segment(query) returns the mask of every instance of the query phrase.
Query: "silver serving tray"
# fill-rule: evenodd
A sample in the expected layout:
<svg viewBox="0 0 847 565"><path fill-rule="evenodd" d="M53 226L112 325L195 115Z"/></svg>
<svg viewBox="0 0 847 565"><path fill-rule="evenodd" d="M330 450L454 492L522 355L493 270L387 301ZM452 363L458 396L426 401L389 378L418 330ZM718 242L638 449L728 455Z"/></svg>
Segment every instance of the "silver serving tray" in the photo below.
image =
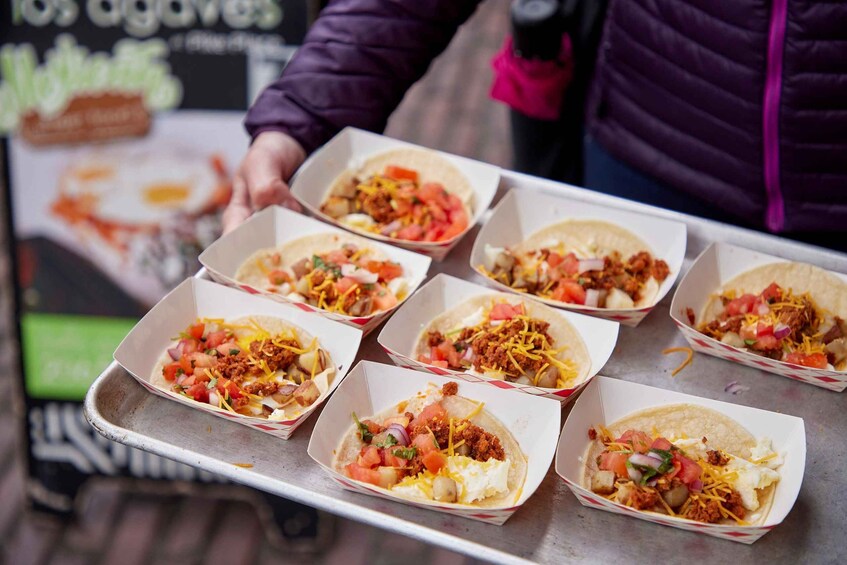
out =
<svg viewBox="0 0 847 565"><path fill-rule="evenodd" d="M109 365L92 386L85 400L85 414L92 425L105 437L328 512L448 548L479 559L503 563L534 562L699 562L847 562L847 547L842 540L847 507L847 492L844 488L844 466L847 462L847 396L711 357L697 354L693 364L674 377L669 374L682 358L660 354L664 348L687 345L667 314L671 298L669 294L637 328L622 327L617 348L601 374L641 383L803 417L806 423L808 457L804 483L796 504L784 523L750 547L583 507L552 469L536 493L504 526L487 525L342 490L307 456L306 449L317 413L286 442L150 394L116 363ZM567 197L675 219L688 225L688 244L684 268L713 241L722 241L847 273L847 255L732 226L688 216L504 170L499 194L513 187L549 191ZM478 279L466 262L477 231L475 227L443 263L434 263L430 275L443 271L466 279ZM388 357L376 343L376 330L363 343L360 358L389 363ZM751 389L735 396L723 390L731 380Z"/></svg>

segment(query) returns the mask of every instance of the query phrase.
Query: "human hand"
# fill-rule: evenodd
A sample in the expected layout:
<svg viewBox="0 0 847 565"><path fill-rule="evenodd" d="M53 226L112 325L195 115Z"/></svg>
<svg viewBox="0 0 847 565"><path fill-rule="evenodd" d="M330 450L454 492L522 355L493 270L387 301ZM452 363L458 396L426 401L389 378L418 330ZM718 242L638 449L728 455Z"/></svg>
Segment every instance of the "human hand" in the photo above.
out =
<svg viewBox="0 0 847 565"><path fill-rule="evenodd" d="M255 211L274 204L279 204L300 212L301 207L291 194L287 182L294 172L305 161L305 151L298 142L284 132L266 131L256 137L235 174L231 199L223 214L223 232L227 233L242 223Z"/></svg>

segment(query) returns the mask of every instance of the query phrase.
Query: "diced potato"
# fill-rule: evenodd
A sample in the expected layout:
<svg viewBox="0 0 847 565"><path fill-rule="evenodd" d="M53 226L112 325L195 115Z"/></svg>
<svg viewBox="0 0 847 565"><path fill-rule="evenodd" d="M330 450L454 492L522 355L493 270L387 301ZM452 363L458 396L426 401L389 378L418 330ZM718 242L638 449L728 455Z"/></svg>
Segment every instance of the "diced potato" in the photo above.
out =
<svg viewBox="0 0 847 565"><path fill-rule="evenodd" d="M352 212L352 200L339 196L331 195L321 206L321 211L333 218L339 218Z"/></svg>
<svg viewBox="0 0 847 565"><path fill-rule="evenodd" d="M351 179L347 182L341 182L336 185L333 189L332 195L340 197L347 199L351 199L355 198L356 194L356 189L357 183L355 179Z"/></svg>
<svg viewBox="0 0 847 565"><path fill-rule="evenodd" d="M728 332L721 338L721 342L734 347L743 348L745 347L745 342L740 336L740 335L734 332Z"/></svg>
<svg viewBox="0 0 847 565"><path fill-rule="evenodd" d="M383 488L389 488L394 485L399 481L399 476L398 471L393 467L381 466L378 468L379 478L379 486Z"/></svg>
<svg viewBox="0 0 847 565"><path fill-rule="evenodd" d="M315 383L311 380L306 380L300 385L294 393L295 401L301 406L309 406L315 402L321 394Z"/></svg>
<svg viewBox="0 0 847 565"><path fill-rule="evenodd" d="M617 288L613 288L609 292L606 298L606 308L611 309L625 309L634 307L634 303L630 296L625 292Z"/></svg>
<svg viewBox="0 0 847 565"><path fill-rule="evenodd" d="M610 494L614 492L615 474L613 471L604 470L600 470L592 476L591 483L591 490L596 493L601 494Z"/></svg>
<svg viewBox="0 0 847 565"><path fill-rule="evenodd" d="M537 383L537 387L548 388L556 388L559 373L557 367L551 366L545 370L543 374L539 376Z"/></svg>
<svg viewBox="0 0 847 565"><path fill-rule="evenodd" d="M457 502L457 486L454 479L440 475L433 480L433 499L439 502Z"/></svg>

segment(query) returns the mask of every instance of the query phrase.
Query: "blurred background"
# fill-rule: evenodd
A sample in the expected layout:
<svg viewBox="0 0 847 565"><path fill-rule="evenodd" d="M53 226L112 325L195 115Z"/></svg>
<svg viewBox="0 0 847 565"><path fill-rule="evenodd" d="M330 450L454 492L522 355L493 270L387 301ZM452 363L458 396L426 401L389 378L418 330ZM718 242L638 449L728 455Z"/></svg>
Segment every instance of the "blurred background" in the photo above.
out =
<svg viewBox="0 0 847 565"><path fill-rule="evenodd" d="M216 477L108 442L88 428L79 404L91 382L111 359L112 351L134 321L173 286L197 270L196 253L219 235L219 213L229 194L229 180L248 144L240 122L251 99L282 70L317 12L318 2L280 0L278 9L256 9L252 21L227 21L232 14L207 12L202 27L190 12L192 3L173 2L160 23L141 12L121 18L116 2L87 3L14 0L0 15L0 123L4 192L0 255L0 395L14 407L0 412L0 535L5 563L268 563L313 561L323 563L469 563L470 559L220 481ZM509 0L487 0L392 116L387 135L506 167L511 163L507 108L490 101L491 61L509 27ZM17 279L18 308L13 307Z"/></svg>

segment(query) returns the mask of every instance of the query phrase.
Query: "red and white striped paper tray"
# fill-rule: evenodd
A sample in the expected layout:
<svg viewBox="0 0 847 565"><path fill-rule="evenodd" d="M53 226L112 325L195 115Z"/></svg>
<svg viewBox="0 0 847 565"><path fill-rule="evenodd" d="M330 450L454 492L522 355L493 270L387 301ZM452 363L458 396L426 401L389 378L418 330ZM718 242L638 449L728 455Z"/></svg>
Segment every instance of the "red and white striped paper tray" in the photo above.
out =
<svg viewBox="0 0 847 565"><path fill-rule="evenodd" d="M250 219L216 241L199 256L199 260L206 268L213 279L225 285L296 307L305 312L313 312L329 319L359 328L366 335L388 317L402 302L393 308L370 316L362 317L349 316L331 312L291 300L284 296L253 287L235 280L235 274L244 260L260 249L277 247L287 242L312 234L326 234L328 240L340 235L358 240L360 246L378 249L390 259L403 267L404 276L409 282L409 296L413 293L425 279L432 259L396 247L350 234L340 229L279 206L273 206L254 215Z"/></svg>
<svg viewBox="0 0 847 565"><path fill-rule="evenodd" d="M113 356L141 385L154 394L186 405L197 410L247 426L286 440L337 388L354 361L363 333L355 328L297 310L285 305L272 302L207 281L192 278L186 280L164 298L145 315L123 340ZM150 382L153 369L167 348L173 345L171 338L181 332L198 318L203 317L229 320L256 315L280 318L317 337L322 348L326 350L338 369L327 391L312 405L290 420L284 421L270 421L266 419L238 415L157 387Z"/></svg>
<svg viewBox="0 0 847 565"><path fill-rule="evenodd" d="M726 344L699 332L693 327L686 313L690 307L698 318L711 295L737 275L761 265L779 262L789 262L784 259L723 243L715 243L705 250L695 261L680 283L671 303L670 315L692 348L696 351L830 390L840 392L847 388L847 371L839 371L811 368L770 359ZM847 281L847 275L831 272L835 276Z"/></svg>
<svg viewBox="0 0 847 565"><path fill-rule="evenodd" d="M805 468L806 447L804 421L800 418L708 399L634 383L598 376L585 389L575 404L562 430L556 454L555 470L583 505L663 525L747 544L751 544L782 522L792 508L800 490ZM718 411L737 421L756 437L767 437L772 440L774 450L784 455L784 464L777 469L781 478L776 488L773 503L764 523L752 526L707 524L659 514L638 511L594 493L581 484L584 457L589 446L587 432L590 427L612 423L634 412L653 407L679 403L699 405Z"/></svg>
<svg viewBox="0 0 847 565"><path fill-rule="evenodd" d="M352 163L361 163L370 157L391 150L407 147L422 149L422 147L351 127L347 127L311 156L301 167L292 180L291 191L294 196L311 213L325 221L367 237L385 242L426 255L437 261L443 260L487 210L499 185L500 171L498 167L470 159L436 151L441 157L449 161L468 178L474 193L471 216L467 230L449 241L428 243L399 240L376 234L351 228L322 213L320 207L333 181Z"/></svg>
<svg viewBox="0 0 847 565"><path fill-rule="evenodd" d="M560 404L547 399L523 395L515 395L493 387L469 383L460 384L458 394L467 398L485 403L484 409L499 420L513 435L527 458L528 466L526 479L516 499L509 504L490 508L480 508L469 505L410 500L393 495L389 490L355 481L336 471L333 467L334 453L343 437L354 428L351 415L354 411L361 419L379 413L413 397L432 383L440 387L450 379L363 360L353 369L323 410L313 430L307 452L327 473L333 480L345 489L426 509L498 525L502 525L536 490L546 475L555 451L561 415Z"/></svg>
<svg viewBox="0 0 847 565"><path fill-rule="evenodd" d="M423 329L437 316L454 308L475 296L484 295L501 298L515 304L526 298L512 293L495 292L483 286L467 282L445 274L439 274L417 291L385 326L378 337L378 342L396 365L441 376L447 376L470 382L485 383L501 389L512 390L553 399L565 404L601 370L613 352L617 339L619 327L618 323L555 309L547 309L550 316L563 318L575 328L586 344L591 362L590 370L583 381L568 389L551 389L493 379L429 365L415 359L414 350Z"/></svg>
<svg viewBox="0 0 847 565"><path fill-rule="evenodd" d="M518 244L547 226L571 219L592 219L610 222L624 227L640 237L648 246L653 256L666 261L670 269L670 274L661 284L654 304L646 307L629 309L610 309L571 304L531 295L531 298L552 306L618 322L627 326L637 326L667 294L673 286L682 268L686 246L686 227L683 223L633 212L625 211L534 191L512 189L493 210L492 216L483 226L477 236L470 257L470 266L482 276L488 285L507 292L516 292L512 288L485 276L480 269L484 262L484 246L510 247Z"/></svg>

